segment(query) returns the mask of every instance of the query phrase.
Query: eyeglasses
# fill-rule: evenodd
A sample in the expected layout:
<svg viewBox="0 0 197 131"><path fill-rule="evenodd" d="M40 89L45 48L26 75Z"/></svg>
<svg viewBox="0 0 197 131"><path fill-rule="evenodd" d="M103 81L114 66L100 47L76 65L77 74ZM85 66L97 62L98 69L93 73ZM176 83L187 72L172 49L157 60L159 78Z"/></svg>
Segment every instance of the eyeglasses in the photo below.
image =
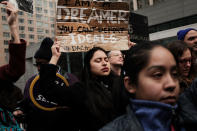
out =
<svg viewBox="0 0 197 131"><path fill-rule="evenodd" d="M192 59L190 57L189 59L185 59L179 60L179 63L184 64L189 63L187 62L191 63Z"/></svg>

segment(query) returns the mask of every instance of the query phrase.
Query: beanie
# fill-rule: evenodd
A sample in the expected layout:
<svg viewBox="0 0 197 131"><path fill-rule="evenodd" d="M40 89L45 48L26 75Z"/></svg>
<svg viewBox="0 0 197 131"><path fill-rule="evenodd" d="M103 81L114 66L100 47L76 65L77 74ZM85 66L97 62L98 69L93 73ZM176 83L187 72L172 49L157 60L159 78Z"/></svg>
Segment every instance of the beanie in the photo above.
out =
<svg viewBox="0 0 197 131"><path fill-rule="evenodd" d="M51 57L52 57L52 53L51 48L53 44L54 43L52 39L48 37L46 37L41 43L40 47L36 52L34 56L34 58L38 58L48 60L46 61L50 61Z"/></svg>
<svg viewBox="0 0 197 131"><path fill-rule="evenodd" d="M189 31L193 30L197 31L196 29L192 28L188 28L184 30L179 30L177 33L178 40L184 40L185 36Z"/></svg>

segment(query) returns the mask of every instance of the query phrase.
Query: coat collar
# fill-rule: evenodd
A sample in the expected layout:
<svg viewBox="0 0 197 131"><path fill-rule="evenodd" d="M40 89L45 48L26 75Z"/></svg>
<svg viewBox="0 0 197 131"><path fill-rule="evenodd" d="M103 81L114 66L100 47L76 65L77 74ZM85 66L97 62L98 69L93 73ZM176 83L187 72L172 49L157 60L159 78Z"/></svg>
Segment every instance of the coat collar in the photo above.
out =
<svg viewBox="0 0 197 131"><path fill-rule="evenodd" d="M145 131L170 131L170 127L172 122L173 114L176 108L177 108L177 104L176 106L171 106L171 105L158 102L149 101L143 100L132 100L130 106L130 107L133 111L135 115L143 127Z"/></svg>

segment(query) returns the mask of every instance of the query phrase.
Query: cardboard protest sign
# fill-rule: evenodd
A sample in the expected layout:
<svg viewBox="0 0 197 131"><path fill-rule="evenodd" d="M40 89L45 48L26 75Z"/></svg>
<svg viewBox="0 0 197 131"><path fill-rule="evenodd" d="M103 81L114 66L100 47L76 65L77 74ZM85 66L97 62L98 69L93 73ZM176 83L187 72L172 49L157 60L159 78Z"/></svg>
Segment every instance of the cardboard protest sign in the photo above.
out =
<svg viewBox="0 0 197 131"><path fill-rule="evenodd" d="M58 0L57 9L57 17L56 36L57 40L61 42L61 52L81 52L86 51L95 46L99 46L107 50L128 50L128 34L129 12L129 2L108 2L88 0Z"/></svg>
<svg viewBox="0 0 197 131"><path fill-rule="evenodd" d="M15 8L16 7L20 10L22 10L29 13L33 13L33 0L0 0L0 2L4 1L8 1L12 3L14 6L15 4Z"/></svg>

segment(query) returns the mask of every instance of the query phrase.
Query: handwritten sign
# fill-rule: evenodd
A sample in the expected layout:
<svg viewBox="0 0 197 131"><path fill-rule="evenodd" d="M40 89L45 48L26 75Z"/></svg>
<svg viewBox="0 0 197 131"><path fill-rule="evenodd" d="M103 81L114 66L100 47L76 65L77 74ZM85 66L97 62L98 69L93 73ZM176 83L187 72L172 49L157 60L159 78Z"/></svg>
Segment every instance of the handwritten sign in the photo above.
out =
<svg viewBox="0 0 197 131"><path fill-rule="evenodd" d="M88 0L59 0L57 8L57 18L56 35L57 39L61 44L61 52L80 52L87 51L95 46L99 46L107 50L128 50L128 34L129 12L129 2L107 2Z"/></svg>

